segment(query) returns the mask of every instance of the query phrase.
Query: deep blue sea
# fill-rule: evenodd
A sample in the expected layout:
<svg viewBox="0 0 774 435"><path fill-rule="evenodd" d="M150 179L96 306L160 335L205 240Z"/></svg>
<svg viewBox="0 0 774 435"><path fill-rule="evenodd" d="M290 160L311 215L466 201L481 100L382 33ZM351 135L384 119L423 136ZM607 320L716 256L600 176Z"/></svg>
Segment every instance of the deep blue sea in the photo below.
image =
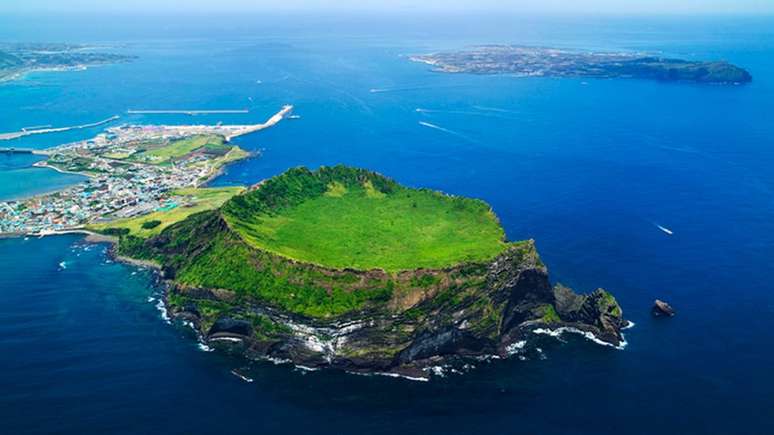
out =
<svg viewBox="0 0 774 435"><path fill-rule="evenodd" d="M262 156L232 166L215 184L254 183L293 167L344 163L374 169L405 183L483 199L492 204L512 240L534 238L554 280L587 292L601 286L614 292L635 327L627 331L624 351L600 346L579 337L535 337L529 358L478 364L475 370L425 383L254 363L200 349L190 330L165 322L157 308L159 291L150 272L111 262L103 245L86 245L78 236L0 240L0 434L164 433L359 434L774 434L774 140L774 17L708 17L592 18L453 16L255 16L175 17L0 17L0 41L59 41L107 44L112 50L139 56L135 62L74 72L34 74L20 81L0 85L0 132L36 125L78 125L122 114L121 123L260 122L290 102L302 118L239 140L242 147L263 151ZM633 80L589 80L436 74L408 60L407 55L482 43L508 43L559 47L645 51L688 59L725 59L751 70L755 82L746 86L715 86ZM30 167L34 158L0 156L0 200L54 190L79 178ZM126 109L182 109L250 109L250 114L194 117L125 115ZM99 128L21 139L12 145L42 148L98 134ZM672 319L653 319L648 312L655 297L670 301L679 313ZM255 381L247 384L229 372L243 367ZM672 229L671 237L656 226Z"/></svg>

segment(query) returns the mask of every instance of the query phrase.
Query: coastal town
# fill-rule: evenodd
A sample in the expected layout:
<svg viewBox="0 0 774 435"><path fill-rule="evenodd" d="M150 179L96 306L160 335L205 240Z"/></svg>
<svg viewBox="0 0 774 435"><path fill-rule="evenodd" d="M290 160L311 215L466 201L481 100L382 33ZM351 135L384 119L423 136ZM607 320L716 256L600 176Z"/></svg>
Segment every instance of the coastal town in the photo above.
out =
<svg viewBox="0 0 774 435"><path fill-rule="evenodd" d="M86 225L133 217L186 206L186 199L174 193L180 189L201 187L218 175L227 164L249 157L250 153L231 143L231 139L274 126L292 112L293 106L287 105L264 123L252 125L124 125L110 128L94 138L35 152L46 157L34 165L86 176L86 180L63 190L30 198L0 202L0 234L17 234L40 235L81 229Z"/></svg>

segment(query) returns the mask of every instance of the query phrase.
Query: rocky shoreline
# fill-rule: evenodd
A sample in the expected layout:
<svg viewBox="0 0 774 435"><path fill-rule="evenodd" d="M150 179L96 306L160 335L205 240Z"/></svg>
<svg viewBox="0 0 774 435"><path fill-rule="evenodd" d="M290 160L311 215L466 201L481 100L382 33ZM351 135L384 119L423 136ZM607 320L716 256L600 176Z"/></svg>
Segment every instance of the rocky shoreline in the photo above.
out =
<svg viewBox="0 0 774 435"><path fill-rule="evenodd" d="M471 330L470 323L474 322L464 305L444 308L433 317L450 318L451 323L432 321L420 328L414 328L410 337L398 338L391 332L411 325L411 321L400 315L365 313L329 322L297 316L269 306L254 303L243 307L252 316L261 316L284 331L272 337L265 337L251 321L237 317L221 317L211 324L206 323L197 304L170 305L168 297L181 294L198 301L232 301L233 294L225 290L182 288L167 280L166 306L170 317L187 322L195 329L202 343L210 347L244 355L248 359L286 363L310 370L332 368L358 374L374 374L404 377L415 380L429 380L440 366L460 368L476 361L508 358L518 353L538 334L559 335L566 332L580 334L597 343L621 349L627 344L621 332L627 325L619 306L606 291L600 289L588 295L579 295L562 286L550 287L545 267L532 264L522 268L505 254L489 265L488 278L494 285L486 291L498 293L505 305L502 328L494 336ZM547 304L555 305L557 318L535 317L534 310ZM393 353L378 350L392 347L401 347Z"/></svg>
<svg viewBox="0 0 774 435"><path fill-rule="evenodd" d="M508 358L522 352L526 344L540 334L556 336L566 333L580 334L597 343L621 349L626 345L622 330L629 326L618 304L610 294L600 288L587 295L580 295L561 285L551 286L546 268L538 258L532 241L526 250L509 250L484 267L483 274L486 284L481 291L501 309L498 324L482 329L480 315L475 309L476 301L461 301L439 305L434 294L415 304L414 309L427 310L427 318L415 319L405 311L400 313L371 310L354 313L329 321L301 316L255 301L243 302L233 316L221 316L209 323L202 311L202 302L234 304L235 296L230 290L184 287L174 281L175 272L153 261L134 258L121 254L118 238L81 230L66 232L86 235L85 240L90 243L110 243L109 255L114 260L135 266L153 270L163 291L163 309L168 318L187 323L196 331L199 341L205 346L242 355L249 359L292 365L308 370L331 368L357 374L398 376L414 380L429 380L442 367L461 368L477 361ZM189 302L175 302L182 294Z"/></svg>
<svg viewBox="0 0 774 435"><path fill-rule="evenodd" d="M330 322L304 318L264 305L252 305L249 309L288 329L284 340L256 340L254 326L240 319L222 318L211 325L205 325L197 307L170 304L169 297L182 290L205 300L229 300L231 296L227 290L207 289L182 289L166 277L163 268L156 262L128 257L118 252L118 238L87 231L69 232L83 234L87 243L109 243L108 256L117 262L152 270L162 291L163 309L168 319L182 322L193 328L201 344L210 348L243 355L246 359L292 365L304 370L339 369L353 374L389 376L424 382L439 374L442 366L455 371L476 362L509 358L520 353L528 342L540 334L556 336L566 333L580 334L597 343L620 349L627 345L621 331L628 326L615 302L600 310L605 304L599 304L610 294L600 289L588 295L579 295L562 286L549 287L547 271L544 266L527 268L515 272L509 268L507 256L499 258L490 265L490 278L507 275L512 285L498 289L513 296L517 294L538 300L553 300L557 305L557 313L568 320L533 319L515 323L500 339L477 346L473 344L477 338L465 333L465 320L425 333L400 352L396 358L380 360L338 355L337 351L348 341L357 341L400 324L403 319L398 316L356 317ZM525 314L526 307L512 307L512 320ZM464 318L464 307L453 314ZM524 288L527 283L534 287Z"/></svg>
<svg viewBox="0 0 774 435"><path fill-rule="evenodd" d="M356 373L428 378L438 366L463 366L474 361L509 358L541 331L580 333L595 341L619 348L626 344L621 331L627 324L620 306L611 294L600 288L589 294L578 294L561 285L553 286L533 240L503 243L502 248L488 257L461 259L440 268L400 268L390 271L377 267L363 269L331 266L297 260L250 243L238 229L240 221L234 216L255 216L287 201L304 201L305 195L316 198L332 186L348 189L379 188L382 195L408 195L406 190L384 176L366 170L339 166L311 171L300 167L266 181L261 188L231 199L219 209L195 214L147 239L124 234L113 249L116 256L143 266L156 268L165 285L165 305L170 317L192 324L204 345L243 355L249 359L285 362L311 370L327 368ZM446 196L432 196L435 205L443 210L447 203L491 213L491 209L472 200Z"/></svg>

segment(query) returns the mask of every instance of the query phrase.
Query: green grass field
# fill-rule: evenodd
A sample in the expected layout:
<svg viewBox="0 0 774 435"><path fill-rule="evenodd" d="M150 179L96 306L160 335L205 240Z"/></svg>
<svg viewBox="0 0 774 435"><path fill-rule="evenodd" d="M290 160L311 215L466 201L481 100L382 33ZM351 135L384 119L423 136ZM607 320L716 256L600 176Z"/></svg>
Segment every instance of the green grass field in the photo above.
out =
<svg viewBox="0 0 774 435"><path fill-rule="evenodd" d="M164 211L157 211L146 215L104 223L90 225L86 228L98 232L111 228L123 228L129 230L129 234L144 238L154 236L167 227L186 218L191 215L202 211L214 209L221 206L227 200L243 191L244 187L225 187L221 188L200 188L182 189L172 192L173 197L178 197L178 202L190 202L189 206L180 206ZM143 224L154 221L161 222L152 228L143 228Z"/></svg>
<svg viewBox="0 0 774 435"><path fill-rule="evenodd" d="M130 159L132 160L156 164L163 164L185 156L190 153L204 147L215 149L229 148L224 143L224 138L220 136L206 135L199 135L179 140L173 141L166 145L158 148L150 149L144 152L131 156Z"/></svg>
<svg viewBox="0 0 774 435"><path fill-rule="evenodd" d="M358 185L331 182L323 194L314 196L273 213L262 213L246 219L227 215L230 224L249 244L297 260L335 268L351 268L364 270L378 268L392 272L420 268L441 268L469 261L488 261L507 248L504 231L486 203L472 199L447 196L433 191L399 188L387 193L377 190L369 179Z"/></svg>

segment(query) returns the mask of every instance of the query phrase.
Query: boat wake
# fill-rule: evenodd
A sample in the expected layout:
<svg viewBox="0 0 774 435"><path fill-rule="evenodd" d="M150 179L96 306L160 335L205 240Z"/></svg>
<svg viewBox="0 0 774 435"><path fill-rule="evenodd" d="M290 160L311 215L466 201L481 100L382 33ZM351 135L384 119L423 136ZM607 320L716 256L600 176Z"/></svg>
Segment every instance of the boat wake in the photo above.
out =
<svg viewBox="0 0 774 435"><path fill-rule="evenodd" d="M375 88L369 89L369 92L373 94L401 92L419 91L433 89L456 88L460 88L464 86L458 85L441 86L437 85L419 85L417 86L394 87L390 88Z"/></svg>
<svg viewBox="0 0 774 435"><path fill-rule="evenodd" d="M654 224L657 228L666 234L671 236L672 235L675 233L670 229L658 224Z"/></svg>
<svg viewBox="0 0 774 435"><path fill-rule="evenodd" d="M474 109L482 111L494 112L501 113L514 114L518 114L518 112L512 110L493 107L481 106L477 105L472 107L474 108Z"/></svg>
<svg viewBox="0 0 774 435"><path fill-rule="evenodd" d="M432 109L418 108L414 110L418 113L427 114L449 114L454 115L475 116L488 118L492 118L515 121L516 118L505 116L502 115L509 112L486 111L454 110L446 110Z"/></svg>
<svg viewBox="0 0 774 435"><path fill-rule="evenodd" d="M418 124L422 126L443 132L457 137L465 140L472 143L476 143L478 142L468 137L463 134L431 123L423 121L419 121Z"/></svg>

